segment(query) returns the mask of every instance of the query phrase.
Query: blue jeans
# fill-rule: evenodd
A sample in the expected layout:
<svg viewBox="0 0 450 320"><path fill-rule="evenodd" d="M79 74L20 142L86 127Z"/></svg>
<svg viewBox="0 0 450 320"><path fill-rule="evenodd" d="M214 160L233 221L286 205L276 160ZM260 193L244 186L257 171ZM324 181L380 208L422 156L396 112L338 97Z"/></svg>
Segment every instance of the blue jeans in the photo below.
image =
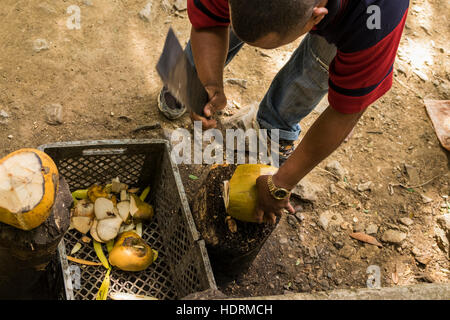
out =
<svg viewBox="0 0 450 320"><path fill-rule="evenodd" d="M308 33L284 67L279 71L259 106L257 119L262 129L280 129L280 140L297 140L301 132L300 121L314 109L328 91L328 67L336 54L336 48L333 44L329 44L323 37ZM236 37L230 29L229 50L226 61L227 65L239 51L244 43ZM190 41L185 50L189 60L194 65Z"/></svg>

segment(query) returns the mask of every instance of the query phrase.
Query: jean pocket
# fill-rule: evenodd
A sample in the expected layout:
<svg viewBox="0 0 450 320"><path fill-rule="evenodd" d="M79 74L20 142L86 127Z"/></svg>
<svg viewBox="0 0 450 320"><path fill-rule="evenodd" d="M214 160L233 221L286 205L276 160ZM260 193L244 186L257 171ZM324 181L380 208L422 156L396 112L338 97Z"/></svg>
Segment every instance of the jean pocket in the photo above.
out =
<svg viewBox="0 0 450 320"><path fill-rule="evenodd" d="M328 88L328 80L329 76L328 65L323 62L312 50L309 50L310 56L311 58L309 62L308 61L309 67L308 65L309 73L310 77L318 87L319 88L323 90L327 90Z"/></svg>

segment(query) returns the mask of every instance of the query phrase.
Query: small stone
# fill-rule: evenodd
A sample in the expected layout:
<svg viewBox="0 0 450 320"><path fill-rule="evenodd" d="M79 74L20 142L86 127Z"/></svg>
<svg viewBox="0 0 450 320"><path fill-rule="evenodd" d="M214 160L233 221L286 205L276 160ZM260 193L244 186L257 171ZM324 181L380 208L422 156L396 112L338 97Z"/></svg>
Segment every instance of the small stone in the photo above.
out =
<svg viewBox="0 0 450 320"><path fill-rule="evenodd" d="M450 253L449 250L449 239L446 234L446 232L442 229L438 227L435 227L434 229L435 235L435 239L440 249L446 253Z"/></svg>
<svg viewBox="0 0 450 320"><path fill-rule="evenodd" d="M93 4L91 0L84 0L83 3L84 4L87 6L92 6Z"/></svg>
<svg viewBox="0 0 450 320"><path fill-rule="evenodd" d="M338 241L333 242L333 245L338 249L340 249L344 247L344 243L342 241L336 240Z"/></svg>
<svg viewBox="0 0 450 320"><path fill-rule="evenodd" d="M424 73L418 70L415 70L413 71L421 80L426 82L430 80L429 79L428 76Z"/></svg>
<svg viewBox="0 0 450 320"><path fill-rule="evenodd" d="M378 226L375 224L369 224L366 229L366 233L370 235L372 234L376 234L378 231Z"/></svg>
<svg viewBox="0 0 450 320"><path fill-rule="evenodd" d="M352 247L348 245L345 245L339 252L341 256L347 259L348 259L356 253L356 250Z"/></svg>
<svg viewBox="0 0 450 320"><path fill-rule="evenodd" d="M416 260L418 262L423 265L426 265L431 261L432 257L433 256L427 255L422 252L417 248L413 248L411 252Z"/></svg>
<svg viewBox="0 0 450 320"><path fill-rule="evenodd" d="M347 173L345 169L342 166L339 161L335 160L333 160L326 165L325 169L331 173L332 173L342 180L345 176Z"/></svg>
<svg viewBox="0 0 450 320"><path fill-rule="evenodd" d="M386 231L383 234L381 239L382 241L394 244L399 244L405 240L407 235L403 232L396 230L390 229Z"/></svg>
<svg viewBox="0 0 450 320"><path fill-rule="evenodd" d="M433 199L426 196L422 194L421 193L422 202L425 204L429 203L433 201Z"/></svg>
<svg viewBox="0 0 450 320"><path fill-rule="evenodd" d="M146 6L139 12L139 17L144 21L148 22L151 20L152 2L148 2Z"/></svg>
<svg viewBox="0 0 450 320"><path fill-rule="evenodd" d="M412 185L420 183L420 173L419 169L413 166L406 164L404 164L404 167L406 172L409 179L410 184L412 184Z"/></svg>
<svg viewBox="0 0 450 320"><path fill-rule="evenodd" d="M371 190L372 184L373 184L372 181L369 181L365 183L358 184L357 189L358 191L362 192Z"/></svg>
<svg viewBox="0 0 450 320"><path fill-rule="evenodd" d="M298 196L300 199L311 202L314 202L318 200L318 195L321 191L321 189L318 184L314 183L309 179L305 178L300 181L292 191L292 194Z"/></svg>
<svg viewBox="0 0 450 320"><path fill-rule="evenodd" d="M187 1L185 0L175 0L174 7L177 9L175 10L182 11L187 10Z"/></svg>
<svg viewBox="0 0 450 320"><path fill-rule="evenodd" d="M406 69L404 65L400 63L397 63L397 70L398 72L403 74L406 75Z"/></svg>
<svg viewBox="0 0 450 320"><path fill-rule="evenodd" d="M288 239L285 237L280 237L279 242L281 244L287 244L288 243Z"/></svg>
<svg viewBox="0 0 450 320"><path fill-rule="evenodd" d="M327 280L325 279L321 279L323 280L319 280L319 284L325 289L328 289L329 288L329 284Z"/></svg>
<svg viewBox="0 0 450 320"><path fill-rule="evenodd" d="M287 218L288 224L295 228L297 227L297 221L295 217L291 215L287 216Z"/></svg>
<svg viewBox="0 0 450 320"><path fill-rule="evenodd" d="M62 119L63 109L61 105L59 104L50 104L45 107L46 117L46 122L51 125L57 125L62 124Z"/></svg>
<svg viewBox="0 0 450 320"><path fill-rule="evenodd" d="M330 193L331 194L335 194L336 192L336 185L332 183L332 185L331 183L329 187Z"/></svg>
<svg viewBox="0 0 450 320"><path fill-rule="evenodd" d="M355 225L354 223L353 230L355 232L363 232L365 228L365 227L363 223L356 223Z"/></svg>
<svg viewBox="0 0 450 320"><path fill-rule="evenodd" d="M343 230L347 230L349 226L349 223L348 222L344 222L340 224L340 228Z"/></svg>
<svg viewBox="0 0 450 320"><path fill-rule="evenodd" d="M339 213L336 213L328 210L320 214L319 219L319 224L324 230L328 230L330 228L328 227L340 226L344 221L342 217Z"/></svg>
<svg viewBox="0 0 450 320"><path fill-rule="evenodd" d="M0 110L0 124L7 124L8 122L8 120L10 116L5 110Z"/></svg>
<svg viewBox="0 0 450 320"><path fill-rule="evenodd" d="M450 214L445 214L443 215L438 217L437 220L438 224L442 227L444 231L449 232L450 232Z"/></svg>
<svg viewBox="0 0 450 320"><path fill-rule="evenodd" d="M7 138L9 139L13 139L13 135L8 135Z"/></svg>
<svg viewBox="0 0 450 320"><path fill-rule="evenodd" d="M401 219L400 217L399 222L402 224L406 226L409 226L413 224L413 220L409 218L405 217L402 218Z"/></svg>
<svg viewBox="0 0 450 320"><path fill-rule="evenodd" d="M298 212L297 213L296 211L295 216L299 222L303 222L305 218L306 217L302 214L304 213Z"/></svg>
<svg viewBox="0 0 450 320"><path fill-rule="evenodd" d="M49 48L49 46L46 40L44 39L35 39L33 43L33 49L35 52L39 52L50 49Z"/></svg>

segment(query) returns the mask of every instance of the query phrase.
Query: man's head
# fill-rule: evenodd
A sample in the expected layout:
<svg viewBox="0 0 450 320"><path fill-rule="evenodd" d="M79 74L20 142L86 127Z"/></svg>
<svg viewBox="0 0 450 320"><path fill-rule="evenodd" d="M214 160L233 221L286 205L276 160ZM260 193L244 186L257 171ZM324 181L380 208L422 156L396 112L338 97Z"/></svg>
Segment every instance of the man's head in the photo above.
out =
<svg viewBox="0 0 450 320"><path fill-rule="evenodd" d="M270 49L284 45L293 41L302 35L310 31L315 25L319 23L328 12L325 6L329 0L229 0L231 15L232 26L235 33L239 38L245 42L258 47Z"/></svg>

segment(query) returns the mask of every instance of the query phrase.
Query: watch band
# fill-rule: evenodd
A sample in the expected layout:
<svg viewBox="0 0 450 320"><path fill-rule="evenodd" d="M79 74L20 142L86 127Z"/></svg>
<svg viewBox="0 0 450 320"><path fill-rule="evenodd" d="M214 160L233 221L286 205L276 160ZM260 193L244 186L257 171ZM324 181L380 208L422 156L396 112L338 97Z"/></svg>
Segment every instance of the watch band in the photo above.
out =
<svg viewBox="0 0 450 320"><path fill-rule="evenodd" d="M290 191L286 190L287 189L277 187L273 182L272 174L271 176L270 174L267 180L267 183L269 191L273 198L277 199L278 200L282 200L288 197L290 193ZM285 194L285 196L281 197L277 196L276 194L277 192L281 192Z"/></svg>

